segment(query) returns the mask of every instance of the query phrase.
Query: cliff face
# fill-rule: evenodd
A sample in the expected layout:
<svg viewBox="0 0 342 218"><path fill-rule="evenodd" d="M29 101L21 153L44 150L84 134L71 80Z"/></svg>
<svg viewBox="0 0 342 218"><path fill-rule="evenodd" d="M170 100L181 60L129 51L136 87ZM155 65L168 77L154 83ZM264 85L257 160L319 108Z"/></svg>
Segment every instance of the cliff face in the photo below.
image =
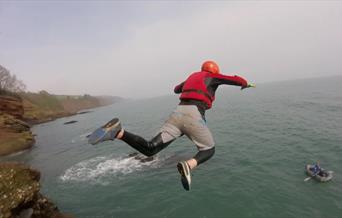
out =
<svg viewBox="0 0 342 218"><path fill-rule="evenodd" d="M89 95L77 96L70 96L54 95L50 94L45 91L41 91L40 93L24 93L9 95L0 95L0 155L6 155L20 151L32 147L35 141L30 129L30 124L36 124L54 120L55 119L62 117L70 116L76 114L78 111L91 108L108 105L123 99L116 97L105 96L99 97L94 97Z"/></svg>
<svg viewBox="0 0 342 218"><path fill-rule="evenodd" d="M19 98L14 97L10 96L1 96L0 94L0 112L2 112L11 115L17 119L21 119L23 118L24 110L22 102L23 101Z"/></svg>
<svg viewBox="0 0 342 218"><path fill-rule="evenodd" d="M61 117L75 114L77 111L81 110L110 104L115 102L106 99L102 100L91 96L72 97L51 95L45 92L37 94L33 93L22 94L21 97L0 95L0 156L14 153L32 147L35 141L30 129L29 121L31 124L49 121ZM0 163L0 218L69 218L73 216L61 214L56 206L48 199L40 193L40 186L39 182L40 176L39 172L25 165L17 163Z"/></svg>
<svg viewBox="0 0 342 218"><path fill-rule="evenodd" d="M56 206L48 199L39 193L40 187L39 181L40 177L40 173L24 165L16 163L0 163L0 218L63 218L72 217L61 214ZM0 156L17 152L32 147L35 141L30 129L30 125L24 121L25 117L25 108L22 99L18 97L6 96L0 96ZM32 111L36 110L38 107L32 104Z"/></svg>
<svg viewBox="0 0 342 218"><path fill-rule="evenodd" d="M21 120L23 118L24 112L23 105L21 100L22 99L8 96L0 96L0 156L9 154L23 150L32 147L34 143L34 138L30 130L30 126L25 122Z"/></svg>
<svg viewBox="0 0 342 218"><path fill-rule="evenodd" d="M48 199L39 193L40 189L39 179L40 181L40 172L37 171L25 165L17 163L0 163L0 218L14 218L18 217L27 218L62 218L73 217L61 214L56 206Z"/></svg>

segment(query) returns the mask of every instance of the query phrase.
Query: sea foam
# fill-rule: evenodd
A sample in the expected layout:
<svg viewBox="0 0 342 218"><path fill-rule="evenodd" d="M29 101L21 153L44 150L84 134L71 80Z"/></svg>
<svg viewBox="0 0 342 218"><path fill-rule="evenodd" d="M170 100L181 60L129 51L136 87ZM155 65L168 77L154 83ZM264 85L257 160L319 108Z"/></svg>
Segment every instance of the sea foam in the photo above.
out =
<svg viewBox="0 0 342 218"><path fill-rule="evenodd" d="M153 161L147 162L142 162L134 157L120 157L104 156L100 156L88 160L82 161L74 165L65 171L59 178L64 182L70 181L83 182L87 182L87 181L104 184L106 183L105 181L114 176L121 176L129 174L133 172L142 170L145 168L153 167L157 167L159 161L157 156Z"/></svg>

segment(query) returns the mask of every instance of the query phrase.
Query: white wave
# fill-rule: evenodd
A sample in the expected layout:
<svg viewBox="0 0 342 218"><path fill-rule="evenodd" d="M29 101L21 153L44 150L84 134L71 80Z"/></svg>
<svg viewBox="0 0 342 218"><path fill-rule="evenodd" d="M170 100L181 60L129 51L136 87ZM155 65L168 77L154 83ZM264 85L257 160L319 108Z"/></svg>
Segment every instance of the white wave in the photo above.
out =
<svg viewBox="0 0 342 218"><path fill-rule="evenodd" d="M82 140L84 140L88 138L86 137L92 133L93 132L88 132L86 133L85 133L79 136Z"/></svg>
<svg viewBox="0 0 342 218"><path fill-rule="evenodd" d="M74 137L71 139L71 143L73 144L77 142L87 141L88 140L87 135L88 137L91 133L92 132L89 132L82 134L78 136Z"/></svg>
<svg viewBox="0 0 342 218"><path fill-rule="evenodd" d="M152 161L144 163L138 160L133 157L124 157L126 158L118 157L114 158L109 156L100 156L84 161L78 163L66 170L63 175L60 176L60 179L65 182L68 181L75 181L80 182L87 181L98 182L104 184L106 183L105 180L111 177L121 175L125 175L137 171L141 170L147 167L158 167L158 158L156 158Z"/></svg>

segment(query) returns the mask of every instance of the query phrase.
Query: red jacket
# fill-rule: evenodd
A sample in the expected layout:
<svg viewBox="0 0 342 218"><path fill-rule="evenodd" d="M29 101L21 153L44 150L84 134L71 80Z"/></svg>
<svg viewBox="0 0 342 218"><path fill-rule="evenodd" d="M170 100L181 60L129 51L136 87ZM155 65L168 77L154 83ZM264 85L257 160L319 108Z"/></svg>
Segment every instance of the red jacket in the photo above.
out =
<svg viewBox="0 0 342 218"><path fill-rule="evenodd" d="M206 103L208 109L212 108L212 104L215 99L215 92L219 85L225 84L230 85L241 86L242 88L247 87L247 81L241 77L237 76L228 76L220 74L215 74L208 72L203 71L201 72L197 72L193 73L183 82L175 87L174 92L178 94L181 92L180 99L187 99L198 100Z"/></svg>

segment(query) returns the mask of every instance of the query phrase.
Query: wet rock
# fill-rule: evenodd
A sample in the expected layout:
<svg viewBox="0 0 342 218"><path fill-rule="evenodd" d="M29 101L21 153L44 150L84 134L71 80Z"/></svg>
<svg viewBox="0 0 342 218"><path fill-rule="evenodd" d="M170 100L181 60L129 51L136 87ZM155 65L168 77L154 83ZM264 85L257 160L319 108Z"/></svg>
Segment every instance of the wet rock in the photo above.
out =
<svg viewBox="0 0 342 218"><path fill-rule="evenodd" d="M20 212L19 217L20 218L31 218L33 213L33 209L31 208L27 208L29 209L25 209Z"/></svg>
<svg viewBox="0 0 342 218"><path fill-rule="evenodd" d="M71 121L65 122L64 125L70 124L78 122L79 121L73 120Z"/></svg>
<svg viewBox="0 0 342 218"><path fill-rule="evenodd" d="M94 112L92 111L82 111L80 112L76 113L78 114L84 114Z"/></svg>
<svg viewBox="0 0 342 218"><path fill-rule="evenodd" d="M71 216L66 216L60 213L57 207L48 199L39 193L40 187L39 181L40 179L40 172L31 168L26 165L18 163L0 163L0 218L34 218L73 217Z"/></svg>
<svg viewBox="0 0 342 218"><path fill-rule="evenodd" d="M138 152L134 152L129 154L128 153L128 157L134 157L140 154Z"/></svg>
<svg viewBox="0 0 342 218"><path fill-rule="evenodd" d="M149 157L147 157L140 159L139 159L142 163L154 161L153 160L156 158L153 156Z"/></svg>
<svg viewBox="0 0 342 218"><path fill-rule="evenodd" d="M130 157L134 157L135 160L138 160L143 163L152 161L156 158L154 156L146 157L146 156L141 154L137 152L132 152L134 153L131 153L127 156Z"/></svg>

